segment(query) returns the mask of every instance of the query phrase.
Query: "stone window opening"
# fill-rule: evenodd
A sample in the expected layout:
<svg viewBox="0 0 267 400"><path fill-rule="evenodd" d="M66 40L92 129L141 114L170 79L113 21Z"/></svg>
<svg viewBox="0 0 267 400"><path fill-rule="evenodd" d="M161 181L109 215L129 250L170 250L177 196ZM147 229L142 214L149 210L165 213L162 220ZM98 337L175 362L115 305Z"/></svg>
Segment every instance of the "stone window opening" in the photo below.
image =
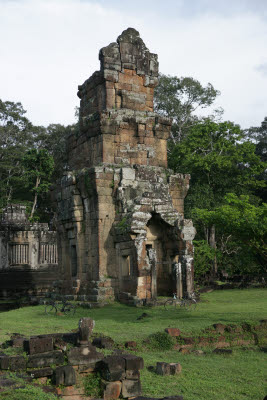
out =
<svg viewBox="0 0 267 400"><path fill-rule="evenodd" d="M18 243L11 243L10 245L9 243L10 254L10 258L9 256L10 261L10 265L25 265L29 264L29 246L28 244Z"/></svg>

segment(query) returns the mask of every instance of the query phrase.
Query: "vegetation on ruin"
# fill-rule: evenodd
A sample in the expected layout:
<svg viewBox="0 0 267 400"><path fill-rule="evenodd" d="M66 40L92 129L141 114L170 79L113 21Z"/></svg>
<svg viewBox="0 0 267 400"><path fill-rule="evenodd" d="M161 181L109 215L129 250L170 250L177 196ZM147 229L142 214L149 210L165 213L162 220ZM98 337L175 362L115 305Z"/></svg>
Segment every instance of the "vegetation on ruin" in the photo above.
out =
<svg viewBox="0 0 267 400"><path fill-rule="evenodd" d="M96 324L94 336L100 333L113 338L117 345L122 345L125 341L132 340L137 341L137 349L134 353L143 356L145 363L145 367L141 374L143 394L149 396L161 397L180 394L187 400L194 400L198 398L208 400L230 400L234 399L239 400L251 399L262 400L264 396L264 372L266 355L255 345L243 348L232 347L234 353L230 355L220 355L212 353L213 346L202 348L204 355L198 355L197 353L183 354L177 350L168 350L166 346L166 336L163 330L168 327L179 328L186 336L193 335L209 336L214 333L200 332L215 323L243 325L244 321L252 326L258 324L259 320L267 317L266 310L267 292L263 289L246 289L242 290L220 290L202 294L201 301L195 311L189 312L179 309L173 309L166 311L163 306L157 307L136 308L117 303L112 304L103 308L87 309L79 308L74 316L56 315L49 316L44 313L44 306L27 307L0 314L0 343L8 340L11 334L15 332L26 335L40 334L76 330L79 318L89 316L95 320ZM154 370L147 367L155 366L157 361L178 362L182 364L182 372L179 376L162 377L155 374ZM145 311L149 317L136 320ZM266 347L266 335L259 344ZM95 382L88 382L90 390L96 386ZM164 349L159 347L159 343L163 344ZM112 350L104 350L105 354ZM148 343L150 338L154 339Z"/></svg>

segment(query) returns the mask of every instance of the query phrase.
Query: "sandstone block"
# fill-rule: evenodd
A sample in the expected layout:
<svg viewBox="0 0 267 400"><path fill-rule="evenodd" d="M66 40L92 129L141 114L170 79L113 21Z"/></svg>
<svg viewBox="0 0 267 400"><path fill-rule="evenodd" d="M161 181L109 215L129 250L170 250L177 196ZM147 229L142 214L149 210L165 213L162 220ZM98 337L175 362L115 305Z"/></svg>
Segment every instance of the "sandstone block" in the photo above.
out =
<svg viewBox="0 0 267 400"><path fill-rule="evenodd" d="M85 342L86 343L88 342L93 330L95 325L95 321L93 319L89 318L85 317L87 318L81 318L79 322L79 342L81 343Z"/></svg>
<svg viewBox="0 0 267 400"><path fill-rule="evenodd" d="M180 373L182 369L181 364L177 363L173 363L157 362L156 371L157 374L160 375L176 375Z"/></svg>
<svg viewBox="0 0 267 400"><path fill-rule="evenodd" d="M125 366L126 370L139 370L144 368L144 361L142 357L140 357L130 354L129 354L121 356L124 358L125 362Z"/></svg>
<svg viewBox="0 0 267 400"><path fill-rule="evenodd" d="M35 379L36 378L46 377L54 375L53 374L53 369L51 367L47 367L45 368L34 370L30 370L26 372L31 376L31 377Z"/></svg>
<svg viewBox="0 0 267 400"><path fill-rule="evenodd" d="M26 359L22 356L13 356L9 357L9 369L12 371L18 371L26 369Z"/></svg>
<svg viewBox="0 0 267 400"><path fill-rule="evenodd" d="M125 359L121 356L107 356L98 364L98 368L100 371L101 375L105 380L110 381L115 381L120 380L125 378Z"/></svg>
<svg viewBox="0 0 267 400"><path fill-rule="evenodd" d="M122 383L122 395L124 398L135 397L141 394L141 385L140 380L134 380L125 379Z"/></svg>
<svg viewBox="0 0 267 400"><path fill-rule="evenodd" d="M73 348L69 350L68 355L68 361L70 365L85 365L92 366L94 367L97 362L101 360L102 360L103 356L102 354L97 352L95 348L90 344L89 345L78 348Z"/></svg>
<svg viewBox="0 0 267 400"><path fill-rule="evenodd" d="M101 337L99 338L95 338L92 343L95 346L99 348L101 348L112 349L114 346L114 342L112 338L106 337Z"/></svg>
<svg viewBox="0 0 267 400"><path fill-rule="evenodd" d="M122 384L120 381L116 381L114 382L105 382L104 385L104 400L114 400L119 398L121 391Z"/></svg>
<svg viewBox="0 0 267 400"><path fill-rule="evenodd" d="M64 363L64 354L60 351L54 351L50 352L38 354L35 354L29 355L27 365L28 368L36 368L47 367L53 364L59 365Z"/></svg>
<svg viewBox="0 0 267 400"><path fill-rule="evenodd" d="M5 370L9 369L9 357L7 356L0 356L0 369Z"/></svg>
<svg viewBox="0 0 267 400"><path fill-rule="evenodd" d="M53 351L53 338L48 336L49 337L43 336L45 337L41 337L31 338L28 340L24 340L24 347L25 351L29 354L35 354Z"/></svg>
<svg viewBox="0 0 267 400"><path fill-rule="evenodd" d="M173 337L177 337L180 336L181 332L178 328L166 328L165 331L169 335Z"/></svg>
<svg viewBox="0 0 267 400"><path fill-rule="evenodd" d="M70 386L75 385L76 381L76 378L75 371L72 366L68 365L67 366L57 367L55 371L55 379L56 385L61 385Z"/></svg>
<svg viewBox="0 0 267 400"><path fill-rule="evenodd" d="M129 341L125 342L125 347L129 349L136 349L137 347L137 343L134 341Z"/></svg>

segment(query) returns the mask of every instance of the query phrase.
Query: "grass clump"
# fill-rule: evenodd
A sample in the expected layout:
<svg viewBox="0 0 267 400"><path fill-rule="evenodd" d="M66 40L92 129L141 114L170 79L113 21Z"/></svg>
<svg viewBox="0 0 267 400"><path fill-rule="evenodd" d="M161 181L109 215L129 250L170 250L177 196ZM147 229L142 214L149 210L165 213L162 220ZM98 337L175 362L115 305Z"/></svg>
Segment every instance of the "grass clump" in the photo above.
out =
<svg viewBox="0 0 267 400"><path fill-rule="evenodd" d="M22 377L18 377L15 373L6 373L5 378L9 381L13 381L13 385L6 387L2 387L2 391L0 393L0 400L55 400L58 398L52 393L47 393L42 390L42 388L35 384L26 383Z"/></svg>
<svg viewBox="0 0 267 400"><path fill-rule="evenodd" d="M158 332L151 334L148 339L148 346L150 349L161 350L171 350L173 347L175 343L175 339L169 335L165 332Z"/></svg>
<svg viewBox="0 0 267 400"><path fill-rule="evenodd" d="M41 388L28 385L24 387L26 388L21 388L5 391L1 393L0 394L0 400L56 400L57 398L56 396L51 393L45 393Z"/></svg>
<svg viewBox="0 0 267 400"><path fill-rule="evenodd" d="M96 374L89 374L88 376L84 377L83 382L85 393L88 396L95 398L101 398L103 394L103 389L101 385L101 378L99 373L94 373Z"/></svg>

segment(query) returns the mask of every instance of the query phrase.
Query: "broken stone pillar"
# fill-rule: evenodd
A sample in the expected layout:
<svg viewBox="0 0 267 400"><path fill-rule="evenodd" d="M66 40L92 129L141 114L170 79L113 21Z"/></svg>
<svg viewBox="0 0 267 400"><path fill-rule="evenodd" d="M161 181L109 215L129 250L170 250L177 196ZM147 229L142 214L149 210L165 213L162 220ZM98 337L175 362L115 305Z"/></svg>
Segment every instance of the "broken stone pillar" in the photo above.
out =
<svg viewBox="0 0 267 400"><path fill-rule="evenodd" d="M79 327L78 325L79 331L79 344L82 345L88 345L90 338L91 335L95 325L95 321L93 319L86 317L79 319Z"/></svg>
<svg viewBox="0 0 267 400"><path fill-rule="evenodd" d="M195 233L192 221L184 219L184 199L188 191L190 175L176 174L167 169L167 141L170 135L171 120L153 112L154 89L158 82L158 55L149 52L136 29L128 28L114 42L100 50L99 56L101 68L79 87L78 95L81 100L80 105L79 130L68 137L68 159L70 170L66 172L54 193L58 211L59 255L63 292L87 296L87 301L98 301L117 297L123 301L134 303L141 299L149 299L162 295L171 295L179 289L179 296L193 292L193 240ZM174 262L181 265L180 282L172 271Z"/></svg>

